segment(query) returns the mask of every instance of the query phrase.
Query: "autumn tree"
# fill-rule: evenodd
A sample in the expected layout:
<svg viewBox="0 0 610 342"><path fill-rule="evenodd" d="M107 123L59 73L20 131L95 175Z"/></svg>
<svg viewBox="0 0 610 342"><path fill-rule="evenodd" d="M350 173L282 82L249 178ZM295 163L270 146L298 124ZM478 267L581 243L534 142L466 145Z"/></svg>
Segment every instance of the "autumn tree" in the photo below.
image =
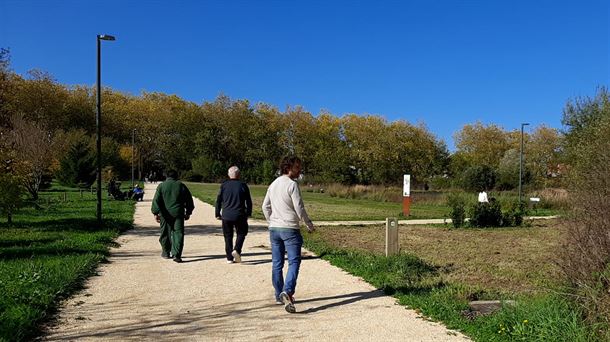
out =
<svg viewBox="0 0 610 342"><path fill-rule="evenodd" d="M558 130L544 125L540 125L529 136L528 142L525 146L525 162L528 168L532 173L532 178L538 187L547 187L551 185L558 185L558 181L553 180L559 176L559 168L562 161L562 152L561 148L563 141L563 137Z"/></svg>
<svg viewBox="0 0 610 342"><path fill-rule="evenodd" d="M22 198L23 189L20 176L23 172L21 163L16 158L17 154L9 137L6 129L0 128L0 213L7 216L7 222L11 225L13 214L23 205Z"/></svg>
<svg viewBox="0 0 610 342"><path fill-rule="evenodd" d="M472 125L465 125L454 137L457 151L461 153L470 165L487 165L495 169L507 150L511 147L510 141L506 132L499 126L492 124L485 126L480 121Z"/></svg>
<svg viewBox="0 0 610 342"><path fill-rule="evenodd" d="M53 158L51 133L39 124L25 119L22 115L14 115L11 121L11 129L7 132L10 142L16 153L16 157L23 166L22 172L19 177L22 184L34 200L38 199L38 193L45 176L49 176L49 171Z"/></svg>

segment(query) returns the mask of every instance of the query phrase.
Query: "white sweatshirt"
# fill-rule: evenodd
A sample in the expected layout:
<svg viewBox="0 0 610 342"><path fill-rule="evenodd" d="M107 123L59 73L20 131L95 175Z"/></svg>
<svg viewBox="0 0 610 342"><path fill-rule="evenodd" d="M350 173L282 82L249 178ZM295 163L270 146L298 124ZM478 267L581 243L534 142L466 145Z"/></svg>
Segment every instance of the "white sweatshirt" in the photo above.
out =
<svg viewBox="0 0 610 342"><path fill-rule="evenodd" d="M306 213L297 182L293 180L286 175L282 175L272 182L268 188L262 206L262 210L265 217L269 224L269 228L284 228L299 229L299 223L302 219L307 226L313 225L311 221Z"/></svg>

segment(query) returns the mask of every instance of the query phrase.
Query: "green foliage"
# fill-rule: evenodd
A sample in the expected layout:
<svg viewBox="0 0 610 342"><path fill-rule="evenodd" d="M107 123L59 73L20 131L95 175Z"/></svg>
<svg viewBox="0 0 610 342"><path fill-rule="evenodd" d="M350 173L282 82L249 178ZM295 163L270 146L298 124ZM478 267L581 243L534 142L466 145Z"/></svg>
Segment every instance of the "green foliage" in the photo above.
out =
<svg viewBox="0 0 610 342"><path fill-rule="evenodd" d="M191 170L184 172L180 177L180 179L187 181L196 182L201 182L203 178L203 176Z"/></svg>
<svg viewBox="0 0 610 342"><path fill-rule="evenodd" d="M511 149L506 151L503 158L500 161L497 172L497 183L496 185L499 190L510 190L518 187L520 167L520 152L515 149Z"/></svg>
<svg viewBox="0 0 610 342"><path fill-rule="evenodd" d="M527 213L526 206L525 202L521 201L520 203L517 201L511 203L509 209L502 214L502 225L507 227L512 226L522 226L524 217Z"/></svg>
<svg viewBox="0 0 610 342"><path fill-rule="evenodd" d="M447 198L447 205L451 208L450 217L452 219L452 223L455 228L460 228L464 223L465 219L465 215L466 201L462 195L455 193L451 193Z"/></svg>
<svg viewBox="0 0 610 342"><path fill-rule="evenodd" d="M479 121L474 124L469 124L464 126L455 136L455 142L458 152L469 165L488 165L495 169L498 165L500 160L508 149L512 147L516 147L510 136L500 127L494 124L484 125Z"/></svg>
<svg viewBox="0 0 610 342"><path fill-rule="evenodd" d="M201 175L202 177L201 181L208 182L216 182L226 178L227 174L228 166L226 167L220 161L212 159L208 157L203 156L197 158L192 161L192 172Z"/></svg>
<svg viewBox="0 0 610 342"><path fill-rule="evenodd" d="M501 209L500 203L492 199L489 203L485 202L479 202L471 207L469 224L474 227L498 227L502 226L502 222L503 216Z"/></svg>
<svg viewBox="0 0 610 342"><path fill-rule="evenodd" d="M249 169L243 170L241 176L243 180L257 184L269 184L275 179L276 175L276 164L268 160L264 160L262 163L255 166Z"/></svg>
<svg viewBox="0 0 610 342"><path fill-rule="evenodd" d="M102 167L109 167L112 169L113 175L119 179L127 179L131 177L131 169L130 160L128 161L122 158L121 153L121 146L118 142L111 138L103 138L101 143L102 161Z"/></svg>
<svg viewBox="0 0 610 342"><path fill-rule="evenodd" d="M473 192L488 191L494 188L496 181L496 174L494 170L490 166L486 165L476 165L469 168L464 172L462 180L462 185L465 190Z"/></svg>
<svg viewBox="0 0 610 342"><path fill-rule="evenodd" d="M96 201L94 195L85 192L82 198L79 190L63 188L67 193L67 201L58 200L56 192L40 192L39 208L31 207L24 208L14 216L16 223L12 226L0 223L0 297L0 340L13 341L32 340L40 333L39 326L49 319L62 300L81 288L86 278L94 273L99 262L104 260L109 248L119 231L129 229L132 225L134 203L130 201L109 201L104 203L104 227L98 229L95 220Z"/></svg>
<svg viewBox="0 0 610 342"><path fill-rule="evenodd" d="M79 186L83 187L90 186L94 181L96 177L95 173L96 169L95 164L95 158L89 146L89 142L85 140L81 140L74 143L70 148L60 163L60 169L57 174L58 179L63 185L72 186Z"/></svg>
<svg viewBox="0 0 610 342"><path fill-rule="evenodd" d="M15 213L23 204L21 196L22 196L24 190L20 183L20 180L15 176L8 173L0 173L0 213L7 216L8 223L12 223L12 218Z"/></svg>

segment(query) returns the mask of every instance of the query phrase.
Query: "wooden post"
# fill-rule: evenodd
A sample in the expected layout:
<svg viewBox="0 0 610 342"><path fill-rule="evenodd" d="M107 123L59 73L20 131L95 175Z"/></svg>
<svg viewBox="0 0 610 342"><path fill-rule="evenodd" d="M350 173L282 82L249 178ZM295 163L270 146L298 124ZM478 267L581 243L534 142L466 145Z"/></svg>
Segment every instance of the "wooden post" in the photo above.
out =
<svg viewBox="0 0 610 342"><path fill-rule="evenodd" d="M385 253L387 257L393 255L398 254L399 249L398 242L398 220L395 218L386 218L386 240Z"/></svg>
<svg viewBox="0 0 610 342"><path fill-rule="evenodd" d="M403 211L402 211L404 216L410 216L410 208L411 200L410 196L406 196L408 197L403 197Z"/></svg>
<svg viewBox="0 0 610 342"><path fill-rule="evenodd" d="M67 193L68 192L64 191L63 196L63 201L66 202L67 200Z"/></svg>
<svg viewBox="0 0 610 342"><path fill-rule="evenodd" d="M83 196L83 190L82 189L78 190L80 191L80 197L82 200Z"/></svg>

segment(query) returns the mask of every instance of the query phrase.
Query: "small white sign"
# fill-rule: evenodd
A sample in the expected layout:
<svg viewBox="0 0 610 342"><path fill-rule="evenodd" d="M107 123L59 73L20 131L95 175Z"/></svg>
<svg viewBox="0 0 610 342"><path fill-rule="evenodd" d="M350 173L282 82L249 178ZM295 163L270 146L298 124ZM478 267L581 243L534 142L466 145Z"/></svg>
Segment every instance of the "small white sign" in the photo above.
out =
<svg viewBox="0 0 610 342"><path fill-rule="evenodd" d="M540 202L540 198L536 197L532 197L531 199L530 197L530 201L533 202Z"/></svg>
<svg viewBox="0 0 610 342"><path fill-rule="evenodd" d="M410 175L404 175L403 188L403 197L410 197Z"/></svg>

